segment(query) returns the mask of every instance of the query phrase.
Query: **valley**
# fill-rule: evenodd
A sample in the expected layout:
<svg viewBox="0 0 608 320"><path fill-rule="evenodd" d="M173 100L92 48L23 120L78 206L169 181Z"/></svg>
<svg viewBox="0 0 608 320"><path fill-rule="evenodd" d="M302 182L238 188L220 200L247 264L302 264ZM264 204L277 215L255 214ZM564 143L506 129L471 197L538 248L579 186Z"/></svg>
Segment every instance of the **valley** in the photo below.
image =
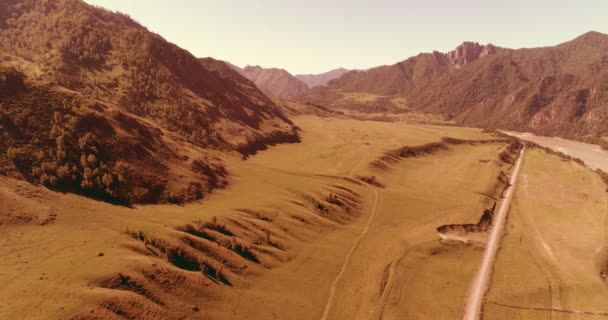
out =
<svg viewBox="0 0 608 320"><path fill-rule="evenodd" d="M201 202L182 205L137 205L129 209L68 194L61 194L2 177L1 200L9 205L2 218L2 282L7 284L0 292L3 301L14 300L21 303L0 304L0 317L99 319L177 319L183 317L211 319L248 318L332 319L343 318L387 319L416 318L451 319L462 317L469 290L482 258L486 239L485 232L464 234L453 240L442 240L437 230L442 225L475 223L484 211L501 202L505 176L510 175L516 155L512 153L507 162L501 159L508 142L478 129L305 115L294 117L294 123L301 128L301 143L273 147L245 160L230 155L223 158L232 178L229 186L218 190ZM544 173L544 168L528 169L539 161L558 164L560 168L585 172L595 199L588 211L589 219L606 211L602 180L589 170L534 149L526 154L512 208L483 311L487 314L510 317L521 312L504 305L551 309L551 293L543 300L525 300L527 287L503 287L503 273L513 266L502 267L511 256L511 234L528 227L521 219L520 207L532 177ZM568 257L573 265L585 260L589 263L588 278L569 280L572 284L586 286L595 276L596 290L604 290L599 268L604 264L602 249L591 246L595 255ZM239 243L251 253L243 255L221 241L225 238ZM572 295L570 309L592 310L585 305L576 305L578 294ZM177 261L161 248L180 247ZM534 269L522 266L523 275L534 277ZM572 208L585 207L585 200L576 200ZM29 309L32 303L38 306L35 314ZM400 156L385 157L398 149ZM547 254L540 250L538 260Z"/></svg>
<svg viewBox="0 0 608 320"><path fill-rule="evenodd" d="M215 319L240 318L266 319L270 317L301 319L320 318L325 307L329 306L328 317L360 317L372 313L388 319L403 312L425 313L413 299L402 305L399 298L433 269L439 275L455 258L470 261L470 270L457 275L458 282L439 277L433 281L428 299L438 290L451 293L442 314L451 315L464 300L469 280L481 253L475 246L440 243L435 228L442 224L475 221L497 195L496 177L508 164L501 164L498 155L505 146L502 142L456 144L418 158L405 158L378 172L370 163L388 150L437 142L444 136L475 141L497 139L476 129L300 116L294 121L302 130L302 143L274 147L246 160L235 157L224 158L233 180L226 188L215 192L200 204L119 207L69 194L59 194L21 182L3 178L2 198L10 210L3 212L2 265L2 301L15 300L21 303L0 304L0 315L4 318L33 318L113 319L122 315L136 318L169 319L191 316ZM254 259L248 260L220 249L202 249L205 238L220 240L218 224L252 252ZM159 244L186 248L183 258L191 255L206 263L205 269L170 260ZM380 188L365 183L357 178L372 175L386 187ZM345 265L344 258L358 238L358 243ZM331 282L336 282L334 297L328 299ZM403 268L423 273L413 279ZM210 267L223 275L209 276ZM35 314L28 308L33 304L39 305ZM195 231L180 228L190 223Z"/></svg>
<svg viewBox="0 0 608 320"><path fill-rule="evenodd" d="M523 32L510 22L500 32L487 4L442 4L443 15L429 3L411 4L406 2L341 4L326 2L258 2L200 1L164 2L89 0L0 0L0 320L185 320L266 319L321 320L348 319L579 320L608 319L608 36L580 22L575 34L548 27L546 7L565 9L569 29L576 11L603 12L598 8L549 3L522 10L509 1L501 4L515 16L530 14L535 32ZM464 35L504 41L509 47L463 40ZM600 14L597 25L607 20Z"/></svg>
<svg viewBox="0 0 608 320"><path fill-rule="evenodd" d="M548 155L538 150L529 150L526 155L500 251L497 257L492 284L482 313L489 319L603 319L607 315L604 301L608 293L605 280L606 242L605 236L607 207L606 186L599 177L583 166Z"/></svg>

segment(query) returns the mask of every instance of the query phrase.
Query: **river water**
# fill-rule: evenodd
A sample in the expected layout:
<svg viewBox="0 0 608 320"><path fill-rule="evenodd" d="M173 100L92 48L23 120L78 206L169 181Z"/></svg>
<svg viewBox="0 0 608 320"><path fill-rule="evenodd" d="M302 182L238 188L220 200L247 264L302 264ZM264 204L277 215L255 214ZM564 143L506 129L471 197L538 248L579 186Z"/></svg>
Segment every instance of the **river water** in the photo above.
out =
<svg viewBox="0 0 608 320"><path fill-rule="evenodd" d="M570 156L583 160L587 166L593 169L600 169L608 173L608 151L601 148L600 146L556 137L537 136L533 134L529 133L502 131L504 133L524 140L533 142L544 147L547 147L555 151L558 151Z"/></svg>

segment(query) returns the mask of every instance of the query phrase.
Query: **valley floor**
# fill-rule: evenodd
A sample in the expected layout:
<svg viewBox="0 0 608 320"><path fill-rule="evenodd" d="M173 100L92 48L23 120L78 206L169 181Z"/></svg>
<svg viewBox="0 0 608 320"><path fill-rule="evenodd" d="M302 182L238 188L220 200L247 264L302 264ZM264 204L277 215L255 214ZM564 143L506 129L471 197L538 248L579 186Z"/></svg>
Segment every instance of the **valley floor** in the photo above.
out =
<svg viewBox="0 0 608 320"><path fill-rule="evenodd" d="M200 202L186 205L154 205L131 208L119 207L69 194L56 193L24 182L0 177L0 257L0 319L323 319L325 310L326 319L459 319L471 281L484 250L483 235L467 242L441 241L436 228L442 225L473 223L502 196L501 175L508 175L512 165L499 159L507 144L480 130L469 128L300 116L293 119L302 130L302 143L279 145L245 160L229 155L224 156L231 176L230 185ZM607 290L600 274L605 263L604 240L606 197L601 180L586 169L534 150L525 158L502 248L499 252L493 281L484 310L485 319L535 319L548 313L526 309L532 307L600 312ZM386 169L369 165L388 151L440 141L443 136L472 141L493 141L449 144L446 149L391 161ZM561 195L558 203L552 202L552 193Z"/></svg>
<svg viewBox="0 0 608 320"><path fill-rule="evenodd" d="M607 260L605 231L607 227L606 216L608 212L606 186L597 175L581 165L560 159L537 150L530 150L525 158L513 205L500 252L497 258L492 286L488 294L484 310L484 319L605 319L608 315L606 304L608 297L608 288L605 281Z"/></svg>

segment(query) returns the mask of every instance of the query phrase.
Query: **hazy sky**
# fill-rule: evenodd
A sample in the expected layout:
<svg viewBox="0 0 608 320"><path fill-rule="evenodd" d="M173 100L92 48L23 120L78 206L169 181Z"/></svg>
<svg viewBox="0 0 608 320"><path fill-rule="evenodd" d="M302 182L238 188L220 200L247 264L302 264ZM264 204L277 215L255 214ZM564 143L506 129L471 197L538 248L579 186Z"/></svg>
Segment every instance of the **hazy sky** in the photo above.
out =
<svg viewBox="0 0 608 320"><path fill-rule="evenodd" d="M209 56L243 66L248 64L283 68L293 73L318 73L339 67L361 69L398 62L421 52L449 51L465 40L514 48L554 45L566 41L591 30L608 33L608 0L421 0L350 0L299 0L295 1L265 0L250 1L214 0L85 0L90 3L126 13L153 31L200 57Z"/></svg>

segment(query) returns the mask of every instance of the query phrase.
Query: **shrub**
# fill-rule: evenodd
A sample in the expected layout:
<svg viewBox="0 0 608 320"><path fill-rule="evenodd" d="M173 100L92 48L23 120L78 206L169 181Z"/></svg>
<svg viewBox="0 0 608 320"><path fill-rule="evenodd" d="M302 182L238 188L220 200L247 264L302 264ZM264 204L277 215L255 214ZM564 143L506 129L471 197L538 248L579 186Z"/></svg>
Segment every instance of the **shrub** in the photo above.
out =
<svg viewBox="0 0 608 320"><path fill-rule="evenodd" d="M217 223L217 219L215 216L212 221L213 222L207 222L203 224L203 228L204 227L208 229L216 231L227 236L233 236L233 233L227 228L225 224L221 224Z"/></svg>
<svg viewBox="0 0 608 320"><path fill-rule="evenodd" d="M327 214L329 211L329 209L324 205L320 202L314 198L312 198L312 201L314 209L318 212L323 214Z"/></svg>
<svg viewBox="0 0 608 320"><path fill-rule="evenodd" d="M186 224L186 225L182 227L178 227L177 230L182 231L200 238L203 238L208 240L213 241L216 239L204 230L204 229L200 228L196 228L194 225L190 224Z"/></svg>
<svg viewBox="0 0 608 320"><path fill-rule="evenodd" d="M327 202L338 206L342 206L343 203L339 200L338 196L332 193L331 192L326 200Z"/></svg>
<svg viewBox="0 0 608 320"><path fill-rule="evenodd" d="M199 261L192 257L185 251L181 248L167 248L166 254L168 261L177 267L184 270L193 271L201 271L201 266Z"/></svg>
<svg viewBox="0 0 608 320"><path fill-rule="evenodd" d="M255 253L253 253L249 247L239 242L235 239L233 239L231 243L228 247L230 249L242 257L250 261L257 263L259 263L259 261Z"/></svg>

